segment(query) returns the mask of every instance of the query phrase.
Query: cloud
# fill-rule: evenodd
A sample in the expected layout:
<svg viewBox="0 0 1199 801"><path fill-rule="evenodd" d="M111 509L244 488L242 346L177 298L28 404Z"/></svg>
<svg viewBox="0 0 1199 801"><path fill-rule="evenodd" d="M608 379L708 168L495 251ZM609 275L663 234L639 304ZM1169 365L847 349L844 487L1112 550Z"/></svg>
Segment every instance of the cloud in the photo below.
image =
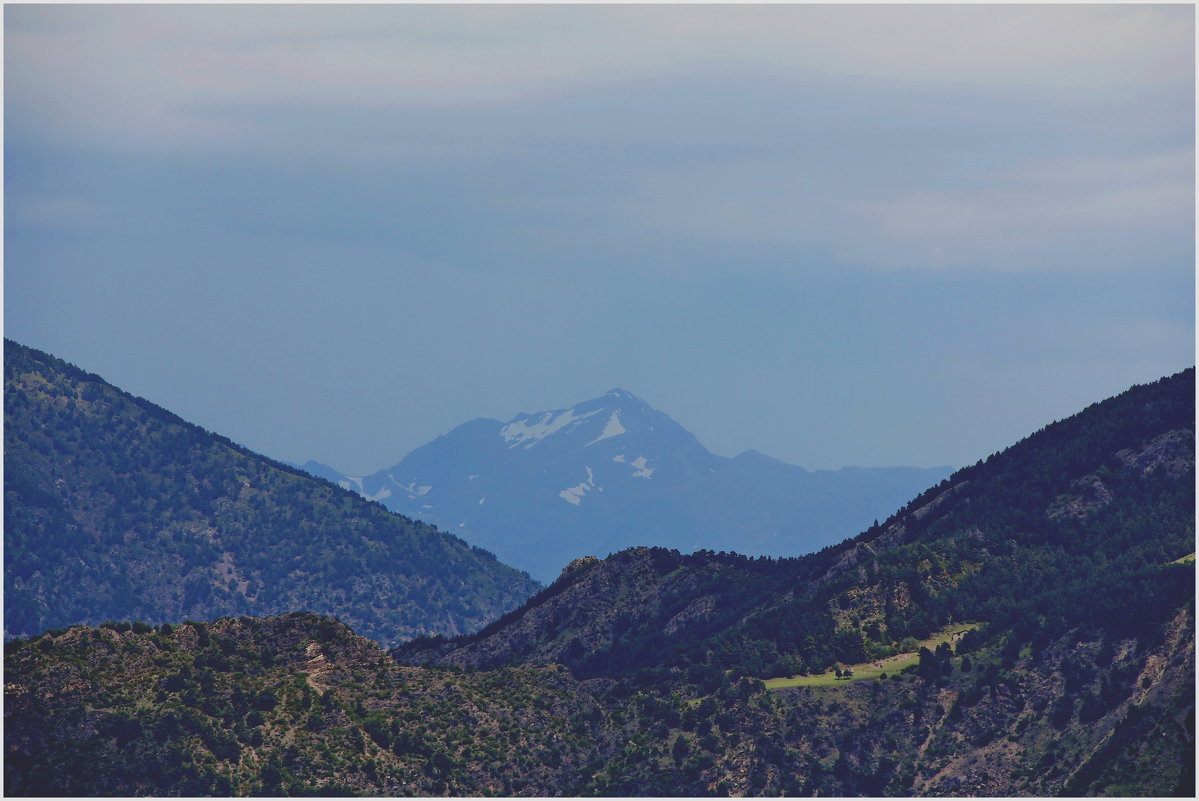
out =
<svg viewBox="0 0 1199 801"><path fill-rule="evenodd" d="M948 192L916 192L881 201L848 204L845 211L871 224L863 236L845 240L854 243L844 252L848 258L898 266L939 268L969 264L1009 269L1124 266L1139 248L1145 261L1152 261L1155 240L1163 234L1176 238L1194 234L1194 149L1186 148L1159 153L1113 158L1068 159L1034 163L999 172L974 189Z"/></svg>
<svg viewBox="0 0 1199 801"><path fill-rule="evenodd" d="M1193 9L1158 6L1010 5L890 5L886 6L822 6L811 8L813 34L804 43L811 49L805 60L815 68L846 74L924 82L1084 89L1181 80L1190 77L1194 58Z"/></svg>
<svg viewBox="0 0 1199 801"><path fill-rule="evenodd" d="M177 190L149 180L87 202L160 210L192 197L187 219L251 220L300 233L399 238L391 219L423 220L428 248L453 251L441 232L449 219L483 247L540 252L546 260L578 261L571 249L646 241L662 253L697 242L774 247L889 267L1038 269L1075 264L1114 265L1192 238L1193 151L1177 144L1193 140L1193 9L1183 6L832 6L522 6L516 5L374 6L17 6L6 8L6 124L10 151L120 152L153 173L185 175ZM81 198L81 173L57 169L10 182L12 206L60 197ZM275 205L226 197L241 175L288 187ZM79 210L51 204L28 208L16 221L83 218ZM220 176L217 188L201 193L205 175Z"/></svg>
<svg viewBox="0 0 1199 801"><path fill-rule="evenodd" d="M80 135L192 144L228 140L253 127L228 109L233 105L305 103L335 111L347 107L395 108L409 105L507 103L616 80L637 80L652 75L731 71L762 75L795 75L796 71L930 84L1088 89L1191 81L1194 60L1193 9L1183 6L951 6L770 5L766 6L33 6L7 8L6 55L10 96L17 107Z"/></svg>

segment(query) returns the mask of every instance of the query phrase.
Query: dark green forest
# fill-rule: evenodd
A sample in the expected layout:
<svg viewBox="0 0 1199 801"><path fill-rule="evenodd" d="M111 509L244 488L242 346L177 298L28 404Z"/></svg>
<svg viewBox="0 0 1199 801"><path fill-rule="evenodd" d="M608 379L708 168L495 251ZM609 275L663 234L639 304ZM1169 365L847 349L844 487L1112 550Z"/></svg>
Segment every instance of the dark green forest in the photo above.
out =
<svg viewBox="0 0 1199 801"><path fill-rule="evenodd" d="M72 624L120 620L159 623L247 614L268 615L306 609L341 618L365 635L390 644L417 634L468 632L523 601L538 585L458 538L392 513L326 481L251 452L51 356L6 340L5 345L5 636L34 634Z"/></svg>

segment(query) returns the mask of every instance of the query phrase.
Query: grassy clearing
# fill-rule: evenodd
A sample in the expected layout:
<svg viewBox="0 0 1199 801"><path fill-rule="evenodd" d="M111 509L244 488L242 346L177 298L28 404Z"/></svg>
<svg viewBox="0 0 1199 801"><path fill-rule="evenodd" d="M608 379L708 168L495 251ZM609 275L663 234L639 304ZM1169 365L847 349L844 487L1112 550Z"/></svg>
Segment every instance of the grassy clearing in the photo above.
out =
<svg viewBox="0 0 1199 801"><path fill-rule="evenodd" d="M846 682L868 679L876 679L884 673L892 674L919 663L919 646L915 651L865 663L850 665L854 675L847 679L837 677L833 671L816 675L774 678L763 680L767 689L779 689L795 687L837 686ZM922 641L918 645L933 650L942 642L949 642L967 631L979 628L981 623L961 623L952 625Z"/></svg>
<svg viewBox="0 0 1199 801"><path fill-rule="evenodd" d="M1196 559L1196 553L1192 553L1171 562L1171 564L1182 564L1180 565L1194 564Z"/></svg>

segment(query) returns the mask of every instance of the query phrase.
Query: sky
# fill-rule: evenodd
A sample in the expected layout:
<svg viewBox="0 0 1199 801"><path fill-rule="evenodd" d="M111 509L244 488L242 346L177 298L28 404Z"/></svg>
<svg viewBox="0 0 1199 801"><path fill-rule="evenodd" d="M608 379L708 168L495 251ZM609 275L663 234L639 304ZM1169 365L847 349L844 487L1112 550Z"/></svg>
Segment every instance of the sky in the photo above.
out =
<svg viewBox="0 0 1199 801"><path fill-rule="evenodd" d="M207 428L279 460L324 462L351 473L372 473L468 419L563 408L621 386L674 418L714 452L730 456L751 448L805 467L969 464L1090 403L1195 364L1195 19L1192 5L348 6L5 5L4 12L4 335L68 360Z"/></svg>

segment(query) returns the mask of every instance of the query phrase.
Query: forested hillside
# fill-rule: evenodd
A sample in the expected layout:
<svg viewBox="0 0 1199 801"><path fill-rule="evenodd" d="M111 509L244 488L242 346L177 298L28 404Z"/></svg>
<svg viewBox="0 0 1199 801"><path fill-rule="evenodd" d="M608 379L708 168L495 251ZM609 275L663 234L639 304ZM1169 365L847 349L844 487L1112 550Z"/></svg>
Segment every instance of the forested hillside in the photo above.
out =
<svg viewBox="0 0 1199 801"><path fill-rule="evenodd" d="M239 619L161 627L71 628L68 632L8 644L6 669L21 679L6 689L6 795L327 795L552 794L557 788L570 787L583 764L595 756L597 731L604 717L584 690L560 668L513 669L474 676L399 667L374 643L351 633L343 624L305 613L265 620Z"/></svg>
<svg viewBox="0 0 1199 801"><path fill-rule="evenodd" d="M532 580L457 538L395 514L352 493L251 452L51 356L5 340L5 635L26 636L70 624L125 620L160 623L243 614L269 615L304 609L337 616L365 635L389 644L420 633L467 633L521 602L538 587Z"/></svg>
<svg viewBox="0 0 1199 801"><path fill-rule="evenodd" d="M6 790L16 794L341 793L416 795L776 795L1194 796L1194 370L1190 370L1092 406L957 474L857 538L809 557L781 560L644 548L572 563L556 582L475 635L412 641L393 651L394 660L333 622L305 615L261 621L227 619L207 626L79 628L11 643L6 653Z"/></svg>
<svg viewBox="0 0 1199 801"><path fill-rule="evenodd" d="M844 701L846 744L873 742L867 752L840 747L842 780L834 792L961 792L963 761L996 760L989 771L979 767L970 794L1089 793L1109 781L1149 794L1170 791L1193 746L1193 639L1194 553L1194 370L1189 370L1092 406L957 474L914 500L892 518L843 544L799 560L752 560L734 555L638 549L601 560L581 560L523 607L473 636L408 642L394 652L401 662L487 670L514 664L564 663L579 677L627 678L639 686L688 686L701 698L736 680L823 673L890 659L955 622L979 624L951 649L922 652L917 666L938 719L924 722L921 749L904 757L888 714L891 684L871 682L871 708L851 699L862 687L781 690L797 705ZM897 767L904 784L878 783ZM799 717L794 735L816 719ZM786 788L767 781L764 791Z"/></svg>
<svg viewBox="0 0 1199 801"><path fill-rule="evenodd" d="M396 651L403 661L491 667L528 661L560 661L589 676L633 668L685 668L697 676L725 670L755 677L824 670L836 662L859 662L872 655L888 655L907 637L922 638L954 620L988 621L991 633L1047 639L1081 626L1134 635L1141 622L1168 615L1191 596L1191 574L1185 567L1167 564L1194 550L1194 370L1189 370L1151 385L1139 387L1054 424L924 492L889 520L848 541L805 558L774 560L704 552L688 555L662 549L636 549L605 560L578 560L561 578L497 624L454 641L414 641Z"/></svg>

